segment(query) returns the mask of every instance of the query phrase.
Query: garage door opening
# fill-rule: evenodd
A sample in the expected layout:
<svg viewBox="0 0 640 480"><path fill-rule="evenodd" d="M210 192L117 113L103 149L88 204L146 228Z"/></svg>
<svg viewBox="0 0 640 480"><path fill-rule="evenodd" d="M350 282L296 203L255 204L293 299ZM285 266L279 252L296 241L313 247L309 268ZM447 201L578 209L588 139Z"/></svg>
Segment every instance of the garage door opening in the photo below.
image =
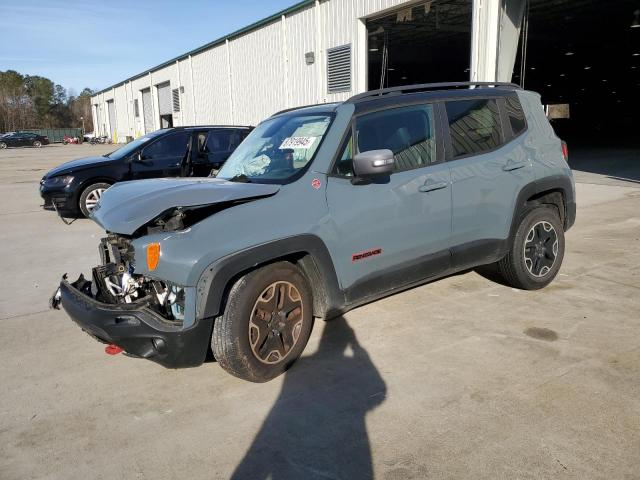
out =
<svg viewBox="0 0 640 480"><path fill-rule="evenodd" d="M368 53L368 90L413 84L450 81L465 81L469 79L472 12L472 0L434 0L415 4L367 21Z"/></svg>
<svg viewBox="0 0 640 480"><path fill-rule="evenodd" d="M565 117L551 120L557 133L575 145L593 145L610 146L629 145L636 146L640 144L638 133L640 97L640 0L618 0L614 2L604 2L600 0L530 0L523 27L513 80L528 89L541 93L543 103L564 106L551 109L554 116Z"/></svg>

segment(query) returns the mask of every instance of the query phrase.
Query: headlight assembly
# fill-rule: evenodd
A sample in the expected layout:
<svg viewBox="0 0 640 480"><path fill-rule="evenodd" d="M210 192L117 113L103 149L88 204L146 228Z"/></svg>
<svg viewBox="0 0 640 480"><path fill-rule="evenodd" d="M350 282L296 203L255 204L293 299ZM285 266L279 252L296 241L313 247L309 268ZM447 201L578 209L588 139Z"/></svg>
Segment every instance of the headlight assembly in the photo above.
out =
<svg viewBox="0 0 640 480"><path fill-rule="evenodd" d="M45 186L64 186L68 185L73 181L74 177L70 175L65 175L67 176L57 176L49 178L44 181Z"/></svg>

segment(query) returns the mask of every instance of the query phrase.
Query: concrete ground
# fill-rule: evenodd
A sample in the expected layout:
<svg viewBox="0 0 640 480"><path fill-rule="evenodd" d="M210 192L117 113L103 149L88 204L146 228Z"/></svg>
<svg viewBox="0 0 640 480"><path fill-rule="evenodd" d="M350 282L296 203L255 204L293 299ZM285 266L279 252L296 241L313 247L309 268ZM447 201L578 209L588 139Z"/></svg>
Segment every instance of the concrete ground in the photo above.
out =
<svg viewBox="0 0 640 480"><path fill-rule="evenodd" d="M204 479L245 478L350 479L375 477L381 479L443 478L495 479L499 478L640 479L640 182L640 155L635 151L574 152L579 206L577 224L567 235L567 252L561 273L549 288L535 292L518 291L494 283L474 273L455 276L365 306L329 323L318 322L304 356L286 375L261 386L234 379L212 362L195 369L171 371L147 361L103 354L103 347L84 334L60 311L48 311L47 301L62 273L87 272L97 261L97 243L102 233L91 221L79 220L68 226L41 207L36 184L45 170L67 159L110 150L111 146L74 146L0 151L0 249L2 256L0 311L0 479L175 478Z"/></svg>

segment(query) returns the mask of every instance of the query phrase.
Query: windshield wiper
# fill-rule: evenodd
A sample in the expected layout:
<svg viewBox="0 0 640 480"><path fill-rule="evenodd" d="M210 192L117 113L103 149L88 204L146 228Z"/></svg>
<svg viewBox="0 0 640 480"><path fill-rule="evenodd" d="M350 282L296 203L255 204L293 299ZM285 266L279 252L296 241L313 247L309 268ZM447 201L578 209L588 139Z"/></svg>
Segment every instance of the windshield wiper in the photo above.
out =
<svg viewBox="0 0 640 480"><path fill-rule="evenodd" d="M240 174L234 176L227 181L233 182L244 183L251 183L251 179L244 174Z"/></svg>

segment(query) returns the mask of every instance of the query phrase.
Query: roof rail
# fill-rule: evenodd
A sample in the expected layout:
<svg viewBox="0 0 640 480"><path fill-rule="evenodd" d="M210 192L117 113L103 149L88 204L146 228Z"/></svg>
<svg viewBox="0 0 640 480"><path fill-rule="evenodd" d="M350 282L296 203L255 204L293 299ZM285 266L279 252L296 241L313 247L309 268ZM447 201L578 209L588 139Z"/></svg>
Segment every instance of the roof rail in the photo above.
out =
<svg viewBox="0 0 640 480"><path fill-rule="evenodd" d="M398 94L433 90L469 87L489 88L490 87L506 87L512 89L523 89L518 85L513 83L503 82L446 82L442 83L432 83L394 87L369 91L353 96L347 100L348 104L364 99L383 96L389 94Z"/></svg>
<svg viewBox="0 0 640 480"><path fill-rule="evenodd" d="M287 108L276 112L271 115L271 117L297 110L303 109L307 108L318 107L325 105L334 105L339 103L341 102L326 102L324 103L318 103L293 107Z"/></svg>

